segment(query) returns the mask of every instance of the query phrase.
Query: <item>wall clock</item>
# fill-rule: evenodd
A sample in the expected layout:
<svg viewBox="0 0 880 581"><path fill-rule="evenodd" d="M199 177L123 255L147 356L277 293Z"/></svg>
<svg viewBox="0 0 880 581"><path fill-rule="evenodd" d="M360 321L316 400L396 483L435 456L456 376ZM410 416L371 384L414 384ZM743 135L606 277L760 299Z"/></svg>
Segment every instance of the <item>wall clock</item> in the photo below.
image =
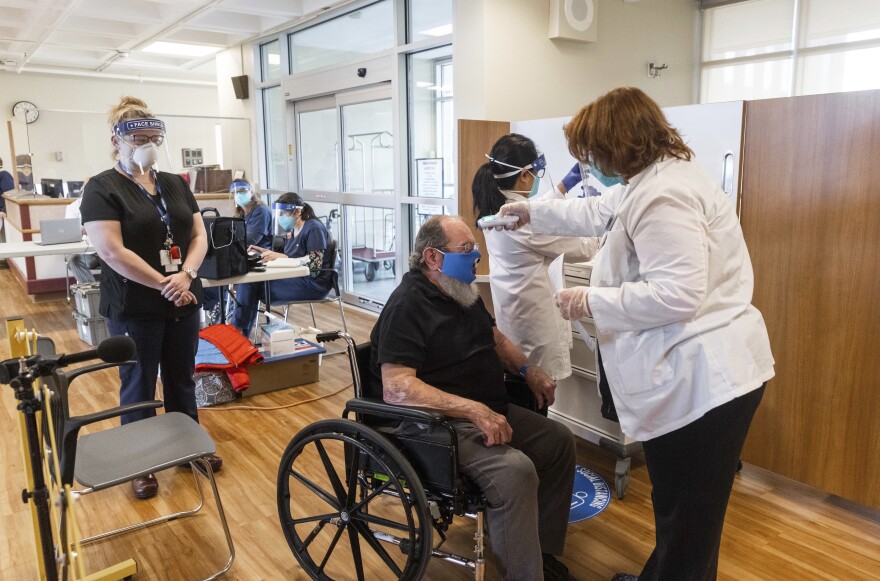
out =
<svg viewBox="0 0 880 581"><path fill-rule="evenodd" d="M27 124L35 123L39 116L39 109L35 104L29 101L18 101L13 107L12 112L14 116L23 115Z"/></svg>

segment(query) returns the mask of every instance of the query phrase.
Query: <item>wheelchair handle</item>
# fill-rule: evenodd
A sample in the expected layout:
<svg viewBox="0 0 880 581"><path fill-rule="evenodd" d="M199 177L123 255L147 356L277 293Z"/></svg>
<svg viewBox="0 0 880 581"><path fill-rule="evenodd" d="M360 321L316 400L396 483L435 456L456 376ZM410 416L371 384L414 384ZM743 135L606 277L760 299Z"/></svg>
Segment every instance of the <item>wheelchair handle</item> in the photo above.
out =
<svg viewBox="0 0 880 581"><path fill-rule="evenodd" d="M320 333L316 335L316 342L321 343L334 341L343 337L344 333L337 331L329 332Z"/></svg>

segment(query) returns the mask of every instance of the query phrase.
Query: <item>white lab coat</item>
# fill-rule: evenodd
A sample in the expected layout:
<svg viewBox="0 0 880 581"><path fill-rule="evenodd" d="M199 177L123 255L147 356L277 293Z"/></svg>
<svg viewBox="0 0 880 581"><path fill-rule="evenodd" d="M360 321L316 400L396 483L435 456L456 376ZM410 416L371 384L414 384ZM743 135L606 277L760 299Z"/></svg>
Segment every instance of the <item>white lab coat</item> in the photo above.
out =
<svg viewBox="0 0 880 581"><path fill-rule="evenodd" d="M560 237L533 234L529 225L512 232L485 230L490 266L490 283L497 328L524 352L531 364L538 364L552 379L561 379L571 375L570 351L572 343L571 324L563 319L555 305L547 274L548 265L560 254L565 253L566 262L579 262L588 260L597 252L598 238ZM512 192L503 192L509 201L524 201L525 197Z"/></svg>
<svg viewBox="0 0 880 581"><path fill-rule="evenodd" d="M534 232L561 235L601 235L610 227L595 258L588 301L595 322L603 363L624 433L637 440L648 440L685 426L712 409L761 386L774 375L774 362L762 314L752 305L753 271L738 219L724 193L695 162L669 159L654 164L633 178L618 195L572 200L551 200L531 204L531 224ZM614 203L620 203L615 218Z"/></svg>

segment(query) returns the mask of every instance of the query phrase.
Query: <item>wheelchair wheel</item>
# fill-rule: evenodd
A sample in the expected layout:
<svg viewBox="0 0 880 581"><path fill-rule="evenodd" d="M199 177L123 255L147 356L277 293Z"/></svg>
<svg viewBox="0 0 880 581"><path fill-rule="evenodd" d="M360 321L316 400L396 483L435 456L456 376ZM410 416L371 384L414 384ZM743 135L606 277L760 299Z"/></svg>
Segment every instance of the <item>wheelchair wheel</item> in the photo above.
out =
<svg viewBox="0 0 880 581"><path fill-rule="evenodd" d="M319 421L303 429L292 439L283 455L278 475L278 507L281 526L289 545L301 567L314 579L329 580L354 579L387 579L416 580L421 578L431 557L433 528L425 492L410 463L384 436L365 425L350 420L339 419Z"/></svg>

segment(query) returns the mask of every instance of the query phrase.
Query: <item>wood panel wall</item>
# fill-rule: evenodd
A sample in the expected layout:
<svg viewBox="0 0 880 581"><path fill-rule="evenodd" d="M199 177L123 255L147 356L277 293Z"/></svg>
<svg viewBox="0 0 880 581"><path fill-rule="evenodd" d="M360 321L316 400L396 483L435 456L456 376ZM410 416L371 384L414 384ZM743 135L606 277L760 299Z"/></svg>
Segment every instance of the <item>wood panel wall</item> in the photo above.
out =
<svg viewBox="0 0 880 581"><path fill-rule="evenodd" d="M480 246L480 251L484 258L478 263L477 274L484 275L489 273L489 262L487 249L482 231L475 227L476 215L473 206L473 197L471 191L471 184L478 168L487 161L485 156L500 137L510 132L510 122L467 120L458 120L458 213L471 228Z"/></svg>
<svg viewBox="0 0 880 581"><path fill-rule="evenodd" d="M743 457L746 461L871 507L880 507L880 325L880 90L747 102L743 165L741 221L755 270L754 302L766 319L776 364L776 378L771 381L753 424Z"/></svg>

